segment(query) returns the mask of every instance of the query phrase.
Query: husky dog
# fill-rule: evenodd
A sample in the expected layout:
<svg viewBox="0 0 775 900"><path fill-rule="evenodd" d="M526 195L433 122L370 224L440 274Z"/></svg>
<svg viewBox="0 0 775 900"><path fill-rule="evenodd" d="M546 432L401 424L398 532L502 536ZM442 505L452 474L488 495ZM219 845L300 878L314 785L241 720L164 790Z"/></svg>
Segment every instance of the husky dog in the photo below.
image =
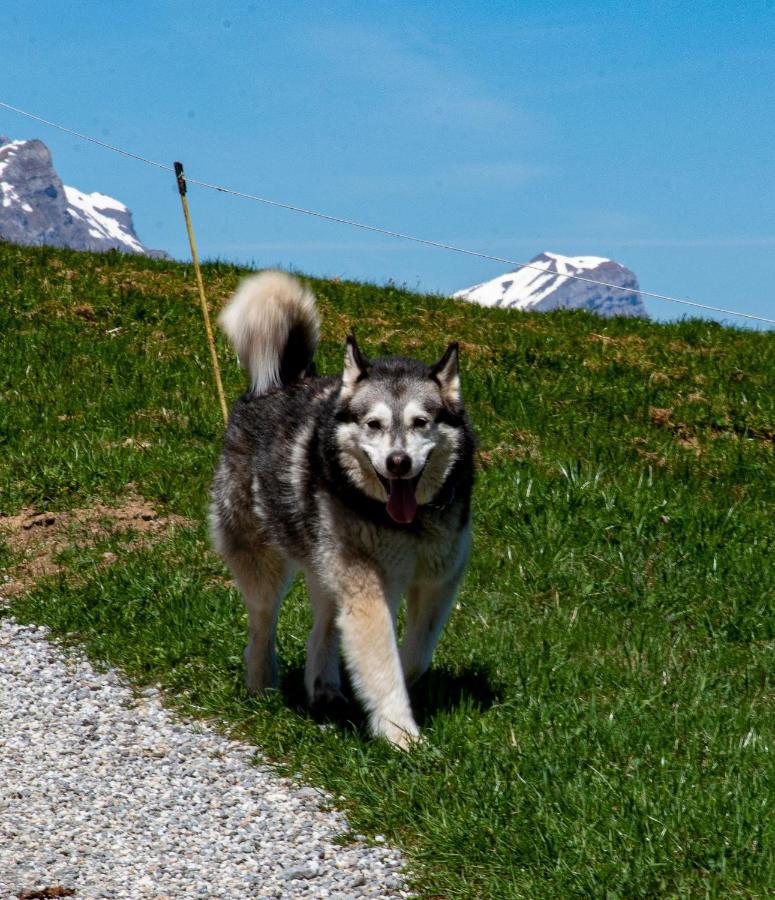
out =
<svg viewBox="0 0 775 900"><path fill-rule="evenodd" d="M304 684L312 705L340 699L339 643L355 690L368 714L371 731L404 749L419 736L406 689L427 669L466 566L469 550L474 438L461 402L457 343L451 343L435 365L400 357L366 359L352 335L347 340L340 377L316 377L311 366L320 331L314 295L296 278L272 269L244 280L219 319L251 379L251 388L233 406L212 490L211 533L242 594L248 614L249 638L245 653L247 689L256 693L277 685L275 630L279 605L296 570L304 571L315 620L308 642ZM406 629L400 651L396 639L396 612L402 594L407 593Z"/></svg>

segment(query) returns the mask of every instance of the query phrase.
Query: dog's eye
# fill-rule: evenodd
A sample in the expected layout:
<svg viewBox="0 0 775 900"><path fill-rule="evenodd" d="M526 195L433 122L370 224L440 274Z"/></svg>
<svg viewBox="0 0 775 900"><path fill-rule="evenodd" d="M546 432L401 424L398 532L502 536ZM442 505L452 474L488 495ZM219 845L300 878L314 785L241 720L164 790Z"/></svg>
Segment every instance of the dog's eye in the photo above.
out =
<svg viewBox="0 0 775 900"><path fill-rule="evenodd" d="M416 417L413 421L413 427L419 429L425 428L428 424L428 419L421 417Z"/></svg>
<svg viewBox="0 0 775 900"><path fill-rule="evenodd" d="M371 419L366 422L368 428L373 431L378 431L382 430L382 424L380 420L375 419Z"/></svg>

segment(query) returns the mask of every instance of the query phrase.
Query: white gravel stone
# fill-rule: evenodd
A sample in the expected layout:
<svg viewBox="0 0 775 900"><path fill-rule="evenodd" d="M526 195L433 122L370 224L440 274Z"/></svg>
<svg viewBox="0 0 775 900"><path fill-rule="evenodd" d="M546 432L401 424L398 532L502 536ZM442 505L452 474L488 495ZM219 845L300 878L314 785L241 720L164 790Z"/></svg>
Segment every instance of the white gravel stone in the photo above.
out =
<svg viewBox="0 0 775 900"><path fill-rule="evenodd" d="M97 673L83 655L53 646L44 627L22 625L8 618L0 619L0 899L17 898L22 891L57 886L75 889L75 900L144 898L365 897L409 897L402 874L404 860L394 848L357 843L339 847L333 840L350 829L343 814L330 809L331 799L324 792L280 778L268 767L251 765L256 748L225 738L207 725L182 721L163 708L158 690L146 689L138 698L115 671Z"/></svg>

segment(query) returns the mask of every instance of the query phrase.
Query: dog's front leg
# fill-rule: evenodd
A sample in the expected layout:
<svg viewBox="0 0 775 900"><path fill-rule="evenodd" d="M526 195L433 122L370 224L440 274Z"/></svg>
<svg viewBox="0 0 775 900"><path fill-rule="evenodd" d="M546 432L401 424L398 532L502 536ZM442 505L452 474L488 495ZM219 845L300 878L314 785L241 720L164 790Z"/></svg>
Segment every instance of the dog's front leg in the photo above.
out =
<svg viewBox="0 0 775 900"><path fill-rule="evenodd" d="M337 591L339 599L338 620L344 657L356 693L367 710L371 730L375 736L382 736L399 748L405 749L418 738L419 732L412 714L397 649L394 618L394 606L379 574L369 566L349 563L339 566Z"/></svg>
<svg viewBox="0 0 775 900"><path fill-rule="evenodd" d="M405 635L400 651L400 657L407 687L417 681L428 669L442 630L448 618L467 564L471 544L470 533L466 531L462 533L452 551L445 554L432 554L419 565L408 593Z"/></svg>

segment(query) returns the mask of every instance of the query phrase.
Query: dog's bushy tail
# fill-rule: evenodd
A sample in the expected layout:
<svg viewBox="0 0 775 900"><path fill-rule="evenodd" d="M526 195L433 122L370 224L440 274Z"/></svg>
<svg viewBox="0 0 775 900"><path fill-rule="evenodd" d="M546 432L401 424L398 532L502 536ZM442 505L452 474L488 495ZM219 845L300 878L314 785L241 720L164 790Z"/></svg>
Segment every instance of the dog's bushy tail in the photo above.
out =
<svg viewBox="0 0 775 900"><path fill-rule="evenodd" d="M245 279L219 316L219 323L231 342L243 367L249 370L252 392L262 394L273 388L290 383L302 376L310 368L319 339L320 323L314 295L299 279L279 270L268 270Z"/></svg>

